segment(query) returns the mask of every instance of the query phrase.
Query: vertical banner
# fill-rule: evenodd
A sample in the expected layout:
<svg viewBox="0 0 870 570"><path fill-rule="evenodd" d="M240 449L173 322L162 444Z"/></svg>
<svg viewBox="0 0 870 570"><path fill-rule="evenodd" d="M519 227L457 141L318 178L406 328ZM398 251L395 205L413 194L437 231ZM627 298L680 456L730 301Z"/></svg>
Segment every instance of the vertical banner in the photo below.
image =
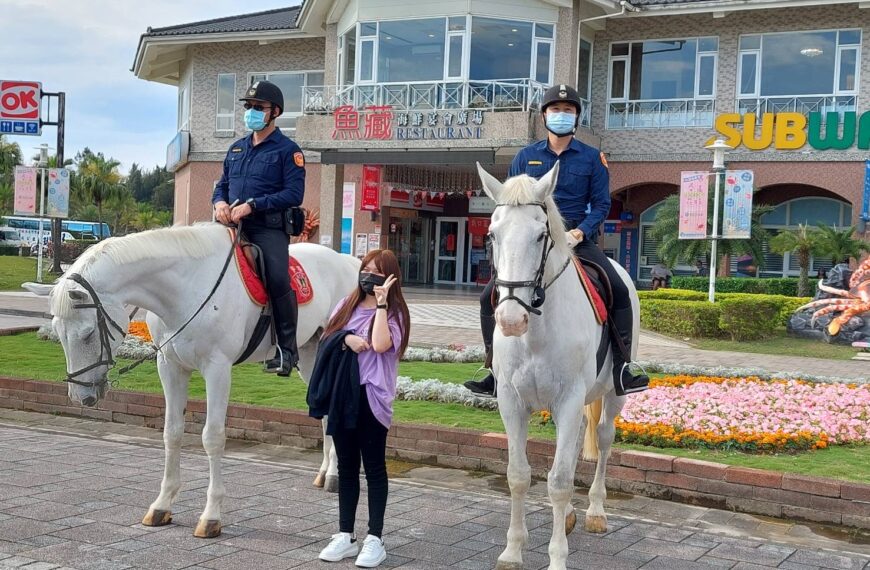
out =
<svg viewBox="0 0 870 570"><path fill-rule="evenodd" d="M632 278L636 279L638 278L635 260L637 259L637 240L638 230L635 228L626 228L621 232L620 255L620 259L624 268Z"/></svg>
<svg viewBox="0 0 870 570"><path fill-rule="evenodd" d="M863 203L861 217L864 221L870 221L870 160L865 162L865 174L863 196Z"/></svg>
<svg viewBox="0 0 870 570"><path fill-rule="evenodd" d="M46 215L50 217L59 218L67 218L69 214L70 176L68 169L63 168L52 168L48 170Z"/></svg>
<svg viewBox="0 0 870 570"><path fill-rule="evenodd" d="M722 234L725 239L749 239L751 232L752 207L754 187L754 173L749 170L725 171L724 204Z"/></svg>
<svg viewBox="0 0 870 570"><path fill-rule="evenodd" d="M14 173L14 215L27 215L36 213L37 181L37 169L29 167L16 166Z"/></svg>
<svg viewBox="0 0 870 570"><path fill-rule="evenodd" d="M352 254L353 238L353 221L356 187L354 182L345 182L343 186L342 218L341 223L341 253Z"/></svg>
<svg viewBox="0 0 870 570"><path fill-rule="evenodd" d="M708 189L708 172L685 171L681 172L680 193L679 239L705 239L707 235Z"/></svg>
<svg viewBox="0 0 870 570"><path fill-rule="evenodd" d="M380 205L381 168L377 166L365 165L363 168L361 204L360 211L379 211Z"/></svg>

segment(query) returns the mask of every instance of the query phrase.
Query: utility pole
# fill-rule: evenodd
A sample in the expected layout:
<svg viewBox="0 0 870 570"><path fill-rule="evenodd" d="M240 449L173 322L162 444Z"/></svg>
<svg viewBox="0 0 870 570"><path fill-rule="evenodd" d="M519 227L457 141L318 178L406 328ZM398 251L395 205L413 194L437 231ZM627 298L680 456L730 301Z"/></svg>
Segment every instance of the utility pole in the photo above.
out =
<svg viewBox="0 0 870 570"><path fill-rule="evenodd" d="M50 102L53 97L57 99L57 121L41 121L42 125L57 126L57 139L56 152L57 168L64 168L65 106L65 92L57 92L55 93L43 92L41 96L48 97L49 101L48 116L50 119L51 111L51 107ZM61 234L62 220L59 218L52 218L51 223L51 240L54 245L53 250L53 259L51 272L57 274L62 273L61 262Z"/></svg>

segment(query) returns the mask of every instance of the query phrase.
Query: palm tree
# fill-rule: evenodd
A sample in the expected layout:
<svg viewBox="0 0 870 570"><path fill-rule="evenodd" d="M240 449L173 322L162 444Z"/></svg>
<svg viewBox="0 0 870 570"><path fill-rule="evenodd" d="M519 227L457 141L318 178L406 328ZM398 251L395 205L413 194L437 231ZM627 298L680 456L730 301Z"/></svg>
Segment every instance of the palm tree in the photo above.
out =
<svg viewBox="0 0 870 570"><path fill-rule="evenodd" d="M105 158L102 153L86 155L79 164L78 175L82 189L86 191L89 197L97 207L100 226L100 239L102 239L103 205L107 200L120 194L122 189L121 176L117 169L120 164L117 160L110 158Z"/></svg>
<svg viewBox="0 0 870 570"><path fill-rule="evenodd" d="M821 235L819 230L809 228L808 224L800 224L797 230L784 230L770 240L770 248L774 253L783 254L791 252L797 255L800 268L800 278L798 288L798 296L804 297L810 295L810 287L808 274L811 257L821 253Z"/></svg>
<svg viewBox="0 0 870 570"><path fill-rule="evenodd" d="M692 263L698 259L704 259L710 265L711 240L679 240L679 218L680 200L679 195L675 194L665 199L657 211L655 224L651 235L660 243L658 253L666 265L672 267L681 262ZM761 224L761 217L773 210L770 206L754 205L752 215L750 239L718 239L717 262L723 257L750 255L756 264L761 266L764 260L763 243L767 240L767 235ZM707 233L711 234L714 192L708 192L708 210ZM729 267L719 264L727 273Z"/></svg>
<svg viewBox="0 0 870 570"><path fill-rule="evenodd" d="M16 142L8 142L3 135L0 135L0 176L11 176L15 166L22 163L22 155L20 147Z"/></svg>
<svg viewBox="0 0 870 570"><path fill-rule="evenodd" d="M821 224L818 227L820 241L819 254L830 257L833 265L840 263L848 263L850 258L861 259L862 253L870 251L870 243L861 239L857 239L853 237L856 231L855 225L845 229L838 229L836 225L832 226Z"/></svg>

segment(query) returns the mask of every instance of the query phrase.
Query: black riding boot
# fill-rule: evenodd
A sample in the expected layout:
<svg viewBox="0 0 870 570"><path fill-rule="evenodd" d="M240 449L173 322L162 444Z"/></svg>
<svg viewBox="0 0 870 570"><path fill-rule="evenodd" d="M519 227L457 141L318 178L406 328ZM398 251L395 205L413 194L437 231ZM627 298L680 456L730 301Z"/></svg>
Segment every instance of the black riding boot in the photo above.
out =
<svg viewBox="0 0 870 570"><path fill-rule="evenodd" d="M291 291L275 300L272 307L277 340L277 348L275 358L265 361L265 371L275 373L279 376L289 376L298 363L298 353L296 335L298 308L295 292Z"/></svg>
<svg viewBox="0 0 870 570"><path fill-rule="evenodd" d="M491 370L492 366L492 348L495 325L495 319L494 315L481 315L481 328L483 336L486 353L486 360L483 367ZM474 393L481 396L494 396L496 392L496 380L491 371L486 377L479 381L470 380L464 383L464 386Z"/></svg>
<svg viewBox="0 0 870 570"><path fill-rule="evenodd" d="M631 307L612 311L611 319L614 329L611 333L611 343L613 359L613 376L615 389L618 396L647 390L650 378L644 374L634 375L629 368L632 343L632 330L633 326L632 311ZM617 334L621 342L617 339Z"/></svg>

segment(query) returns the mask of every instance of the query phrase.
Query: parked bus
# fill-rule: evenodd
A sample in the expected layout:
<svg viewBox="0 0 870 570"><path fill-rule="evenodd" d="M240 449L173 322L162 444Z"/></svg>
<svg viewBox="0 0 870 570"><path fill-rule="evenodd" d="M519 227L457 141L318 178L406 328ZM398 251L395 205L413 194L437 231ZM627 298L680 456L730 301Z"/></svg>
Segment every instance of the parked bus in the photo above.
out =
<svg viewBox="0 0 870 570"><path fill-rule="evenodd" d="M43 241L49 241L51 230L51 220L47 218L8 216L0 219L0 224L19 230L20 239L29 243L36 243L38 239L40 220L43 228ZM100 232L100 226L98 222L72 220L62 220L62 231L67 232L77 239L97 239L109 237L111 233L108 224L102 223L103 232Z"/></svg>

